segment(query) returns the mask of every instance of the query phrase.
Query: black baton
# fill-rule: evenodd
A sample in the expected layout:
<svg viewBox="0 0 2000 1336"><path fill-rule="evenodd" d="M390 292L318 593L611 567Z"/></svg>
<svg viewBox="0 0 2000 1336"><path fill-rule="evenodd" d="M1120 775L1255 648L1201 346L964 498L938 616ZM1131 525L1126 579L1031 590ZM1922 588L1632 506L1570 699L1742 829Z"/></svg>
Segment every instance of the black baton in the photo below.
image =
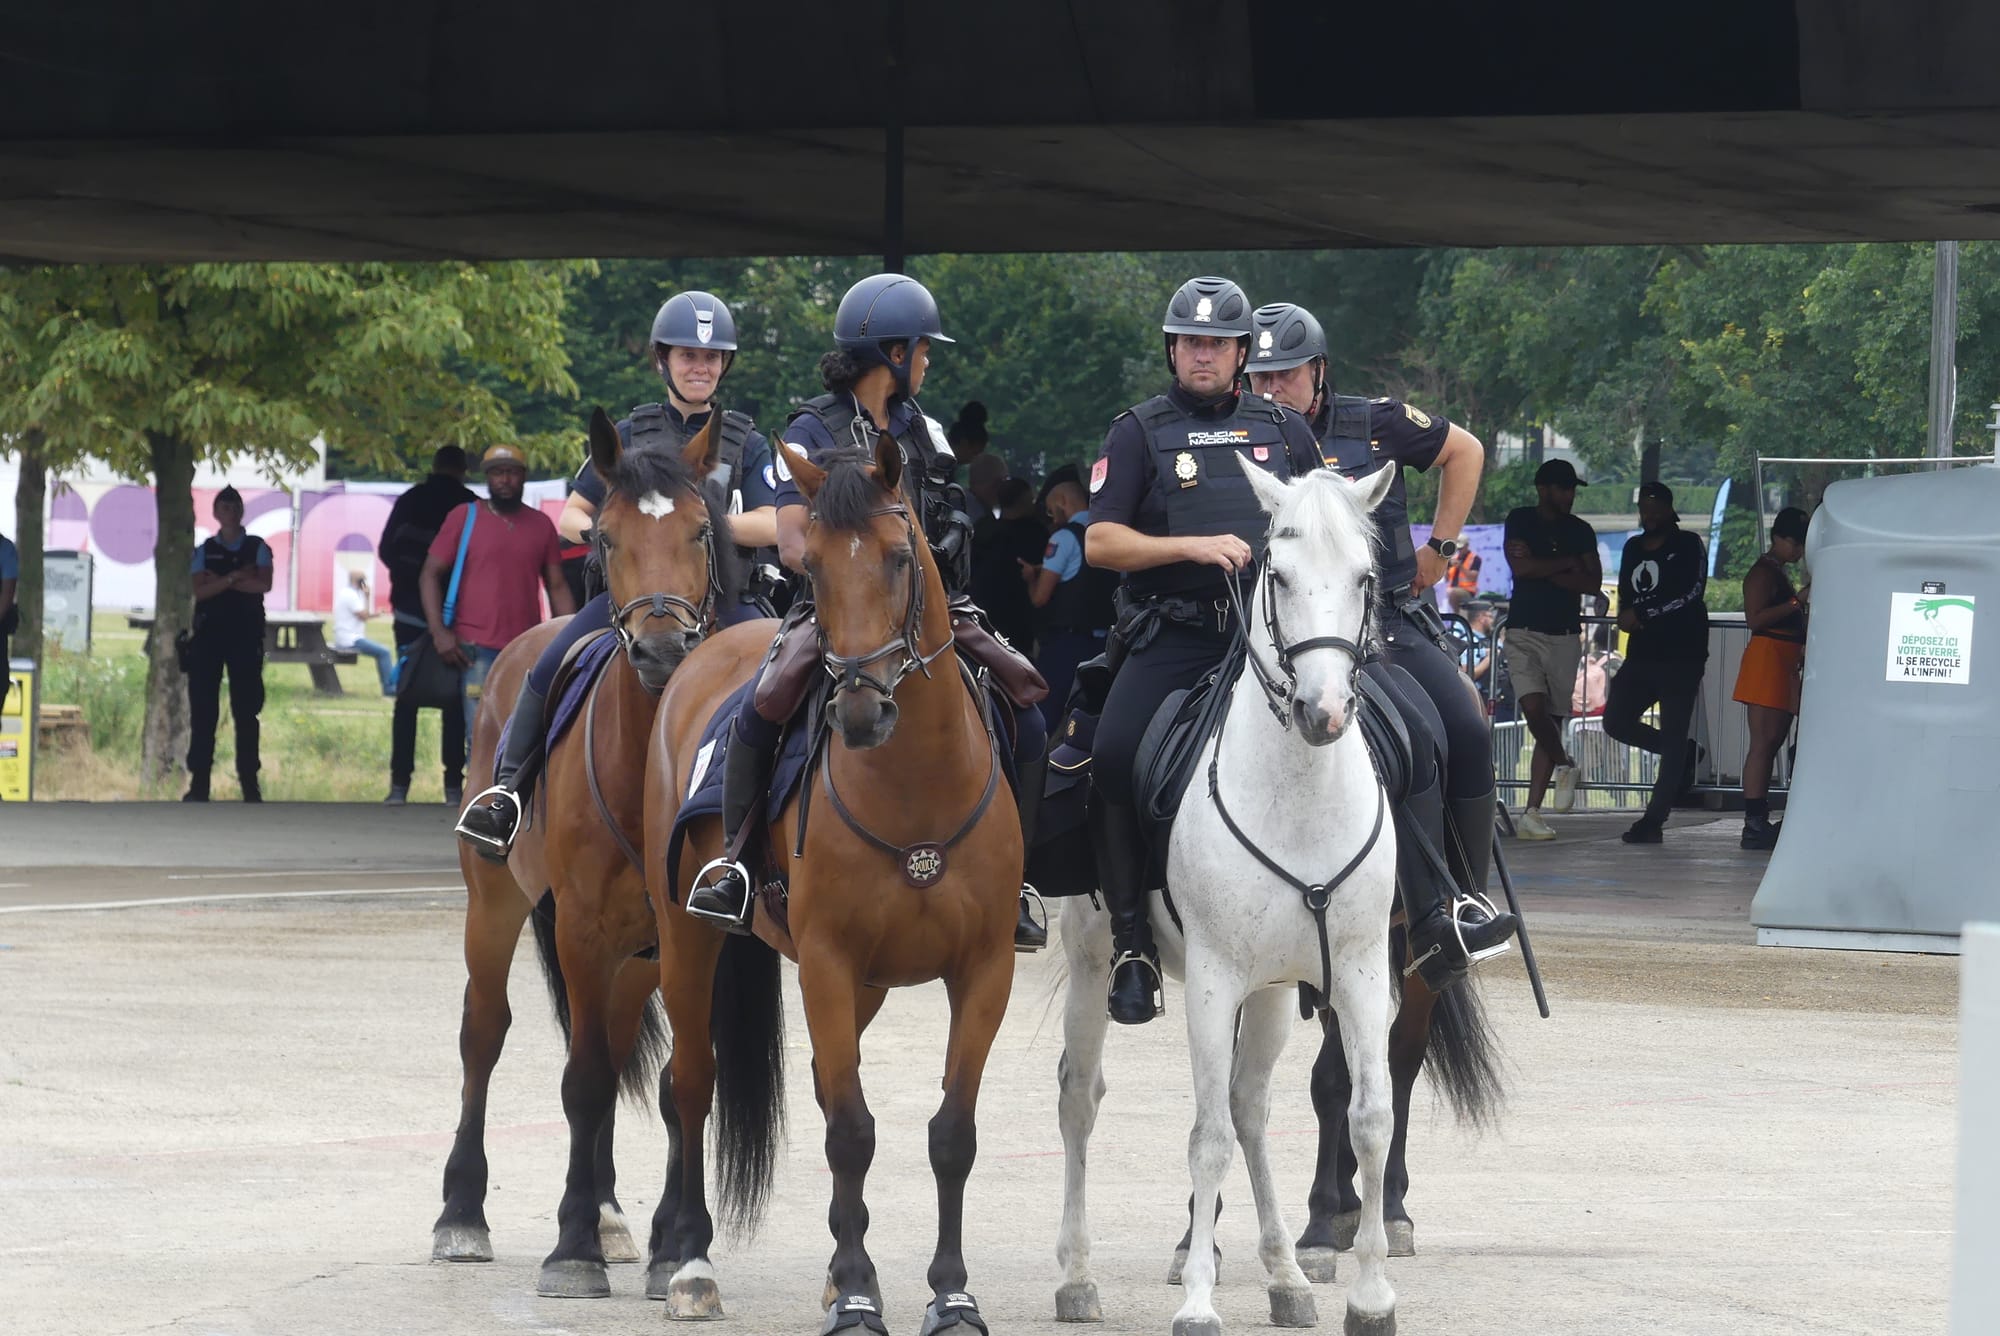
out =
<svg viewBox="0 0 2000 1336"><path fill-rule="evenodd" d="M1550 1018L1550 1010L1523 914L1508 870L1497 829L1492 838L1494 862L1509 909L1515 915L1517 922L1516 934L1521 950L1522 957L1541 1017L1545 1019Z"/></svg>

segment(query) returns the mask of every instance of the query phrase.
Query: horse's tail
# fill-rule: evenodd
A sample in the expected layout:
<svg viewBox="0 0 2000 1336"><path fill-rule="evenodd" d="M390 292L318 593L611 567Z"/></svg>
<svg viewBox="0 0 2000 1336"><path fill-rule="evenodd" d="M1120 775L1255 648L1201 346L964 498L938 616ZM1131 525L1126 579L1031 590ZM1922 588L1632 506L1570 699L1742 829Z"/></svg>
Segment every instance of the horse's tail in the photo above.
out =
<svg viewBox="0 0 2000 1336"><path fill-rule="evenodd" d="M664 1011L657 992L652 992L645 1003L635 1041L620 1074L619 1091L634 1103L651 1109L655 1097L658 1074L671 1050ZM552 1012L567 1044L571 1037L572 1027L566 983L556 944L555 905L552 890L546 890L530 916L538 954L551 999Z"/></svg>
<svg viewBox="0 0 2000 1336"><path fill-rule="evenodd" d="M1505 1096L1500 1060L1479 990L1469 977L1438 995L1432 1010L1425 1061L1435 1087L1446 1097L1459 1121L1475 1126L1491 1125Z"/></svg>
<svg viewBox="0 0 2000 1336"><path fill-rule="evenodd" d="M711 1035L716 1059L715 1156L718 1167L718 1201L725 1228L740 1235L755 1232L768 1203L785 1123L784 1057L784 1010L779 955L758 938L733 934L727 938L717 967L712 996Z"/></svg>

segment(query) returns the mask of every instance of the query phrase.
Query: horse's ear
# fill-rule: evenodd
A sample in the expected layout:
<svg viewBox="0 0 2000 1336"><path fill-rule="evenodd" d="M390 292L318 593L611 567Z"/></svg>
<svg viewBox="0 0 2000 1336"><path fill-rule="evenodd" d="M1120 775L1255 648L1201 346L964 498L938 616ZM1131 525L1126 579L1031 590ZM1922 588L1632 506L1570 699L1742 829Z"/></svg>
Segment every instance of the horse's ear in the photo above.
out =
<svg viewBox="0 0 2000 1336"><path fill-rule="evenodd" d="M898 441L885 430L877 434L875 444L876 482L886 491L893 493L899 489L903 462L902 449Z"/></svg>
<svg viewBox="0 0 2000 1336"><path fill-rule="evenodd" d="M826 480L826 472L811 462L804 452L781 440L776 443L777 457L777 467L781 474L788 472L808 501L813 500Z"/></svg>
<svg viewBox="0 0 2000 1336"><path fill-rule="evenodd" d="M1287 491L1286 483L1239 452L1235 458L1249 482L1261 508L1274 516L1285 499Z"/></svg>
<svg viewBox="0 0 2000 1336"><path fill-rule="evenodd" d="M1399 473L1398 469L1391 467L1381 467L1371 474L1349 484L1360 490L1360 501L1365 510L1372 511L1387 497Z"/></svg>
<svg viewBox="0 0 2000 1336"><path fill-rule="evenodd" d="M589 458L600 480L608 484L615 471L623 452L623 443L614 425L601 406L593 409L589 425Z"/></svg>
<svg viewBox="0 0 2000 1336"><path fill-rule="evenodd" d="M718 426L721 418L720 410L710 412L706 425L683 447L682 460L696 480L705 480L714 471L718 463L720 450Z"/></svg>

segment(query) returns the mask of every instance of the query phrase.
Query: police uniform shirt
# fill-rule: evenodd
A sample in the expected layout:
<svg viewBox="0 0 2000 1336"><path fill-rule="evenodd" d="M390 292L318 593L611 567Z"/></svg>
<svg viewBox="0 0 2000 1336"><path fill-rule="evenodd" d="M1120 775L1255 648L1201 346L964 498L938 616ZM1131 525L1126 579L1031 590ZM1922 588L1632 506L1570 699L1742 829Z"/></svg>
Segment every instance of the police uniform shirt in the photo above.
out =
<svg viewBox="0 0 2000 1336"><path fill-rule="evenodd" d="M1164 536L1167 531L1166 491L1156 472L1143 427L1134 413L1124 413L1113 421L1088 482L1090 523L1118 523L1150 536ZM1286 410L1279 428L1292 463L1293 476L1299 476L1321 465L1319 446L1305 418ZM1240 399L1235 393L1207 400L1195 398L1176 382L1167 392L1167 399L1197 421L1223 421L1235 415ZM1251 406L1260 410L1268 406L1259 401Z"/></svg>
<svg viewBox="0 0 2000 1336"><path fill-rule="evenodd" d="M259 569L272 569L273 557L270 547L253 534L245 531L234 544L225 542L218 535L211 540L231 554L241 554L246 544L255 544L254 565ZM203 573L207 568L206 542L197 545L194 551L190 569L192 574Z"/></svg>
<svg viewBox="0 0 2000 1336"><path fill-rule="evenodd" d="M754 428L745 439L737 484L742 509L745 513L775 504L776 479L770 442ZM594 507L601 509L608 489L587 456L572 481L572 492L581 495ZM707 411L684 418L670 402L664 407L671 420L691 435L699 432L711 415ZM630 417L615 424L622 440L629 446L631 433Z"/></svg>
<svg viewBox="0 0 2000 1336"><path fill-rule="evenodd" d="M1057 574L1059 584L1068 582L1081 574L1083 567L1083 553L1076 535L1066 525L1056 529L1050 536L1045 547L1042 564L1044 568ZM1068 522L1087 529L1092 517L1089 508L1077 512Z"/></svg>
<svg viewBox="0 0 2000 1336"><path fill-rule="evenodd" d="M1383 589L1397 592L1409 587L1417 574L1410 536L1407 494L1400 471L1404 466L1423 473L1433 466L1448 436L1452 423L1397 399L1384 397L1370 400L1368 453L1364 456L1352 445L1345 454L1329 439L1333 414L1331 402L1323 406L1313 425L1326 444L1325 462L1351 480L1368 477L1383 467L1398 467L1398 476L1374 517L1386 540L1378 572Z"/></svg>
<svg viewBox="0 0 2000 1336"><path fill-rule="evenodd" d="M863 442L850 436L837 442L817 416L807 411L789 423L781 434L781 440L804 454L809 461L818 464L822 455L831 450L863 448ZM922 415L914 400L896 399L889 404L887 429L890 435L900 440L921 417L922 435L929 440L934 451L949 457L950 451L934 421ZM779 508L806 505L805 499L780 454L775 460L776 504ZM864 412L857 415L857 423L867 420Z"/></svg>

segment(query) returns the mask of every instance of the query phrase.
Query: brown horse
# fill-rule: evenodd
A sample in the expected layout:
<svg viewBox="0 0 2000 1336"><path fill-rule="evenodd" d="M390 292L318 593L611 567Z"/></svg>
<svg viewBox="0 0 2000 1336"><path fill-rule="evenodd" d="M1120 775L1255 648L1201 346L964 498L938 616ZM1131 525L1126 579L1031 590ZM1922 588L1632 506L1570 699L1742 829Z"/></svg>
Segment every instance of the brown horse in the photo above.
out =
<svg viewBox="0 0 2000 1336"><path fill-rule="evenodd" d="M635 847L643 832L640 798L651 715L670 675L733 599L734 565L722 516L701 484L718 459L714 420L680 452L627 450L601 408L590 419L590 458L609 490L596 527L609 590L608 621L624 648L600 674L580 720L548 754L538 800L505 865L489 862L460 844L460 864L468 890L464 948L468 972L460 1041L464 1075L461 1118L444 1177L445 1206L434 1230L434 1259L483 1262L493 1257L483 1206L488 1175L483 1134L487 1089L511 1019L505 988L521 925L531 914L556 1013L570 1044L561 1090L572 1142L556 1247L543 1264L537 1289L547 1295L595 1298L609 1293L604 1260L639 1260L614 1192L613 1109L621 1078L628 1095L647 1094L665 1053L654 962L639 957L658 940ZM472 774L490 773L506 719L523 680L563 623L552 620L511 642L490 670L472 741Z"/></svg>
<svg viewBox="0 0 2000 1336"><path fill-rule="evenodd" d="M1022 850L1018 819L1006 802L995 803L1001 760L988 720L952 652L952 630L941 578L900 488L902 456L886 434L873 453L830 452L822 469L781 444L809 508L804 561L817 593L821 660L835 680L825 712L828 742L801 787L812 803L798 858L800 803L795 796L768 834L790 881L781 909L769 892L752 917L757 940L725 934L681 910L697 869L722 849L719 817L691 822L672 883L657 888L662 991L676 1040L669 1078L686 1144L673 1237L681 1268L669 1288L669 1316L720 1317L700 1148L702 1124L718 1101L719 1193L726 1214L753 1216L766 1193L781 1110L777 951L797 961L814 1056L815 1093L826 1119L826 1153L834 1180L830 1225L836 1239L824 1300L830 1330L880 1323L881 1290L865 1245L863 1185L875 1148L874 1126L859 1079L860 1037L892 988L943 979L952 1013L940 1108L928 1127L940 1207L930 1323L976 1319L961 1249L964 1185L976 1155L974 1112L984 1065L1010 995ZM720 703L755 671L771 637L768 628L732 627L696 650L669 686L656 717L647 781L647 867L661 873L677 804L690 786L703 730ZM733 1080L732 1067L764 1079Z"/></svg>

